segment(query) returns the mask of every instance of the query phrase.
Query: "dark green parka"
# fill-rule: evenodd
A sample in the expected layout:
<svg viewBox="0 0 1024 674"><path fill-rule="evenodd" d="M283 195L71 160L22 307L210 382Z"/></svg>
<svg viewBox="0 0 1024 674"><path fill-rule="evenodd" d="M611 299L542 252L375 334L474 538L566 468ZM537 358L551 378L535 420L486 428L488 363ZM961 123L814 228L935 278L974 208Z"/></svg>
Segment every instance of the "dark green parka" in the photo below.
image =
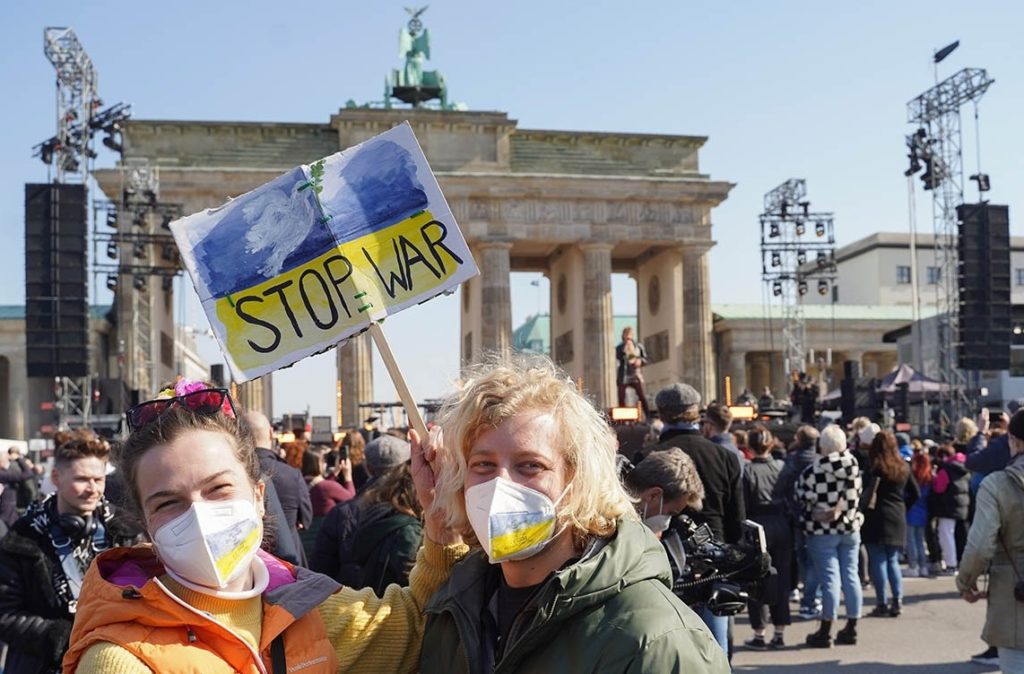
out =
<svg viewBox="0 0 1024 674"><path fill-rule="evenodd" d="M646 527L635 521L619 520L616 536L591 546L580 560L551 575L522 609L511 628L502 657L496 663L492 672L525 674L558 672L585 673L726 673L730 671L725 655L701 620L671 592L671 571L662 545ZM449 580L428 603L421 673L484 674L485 655L481 645L481 616L490 597L485 596L486 579L491 565L479 549L453 568Z"/></svg>

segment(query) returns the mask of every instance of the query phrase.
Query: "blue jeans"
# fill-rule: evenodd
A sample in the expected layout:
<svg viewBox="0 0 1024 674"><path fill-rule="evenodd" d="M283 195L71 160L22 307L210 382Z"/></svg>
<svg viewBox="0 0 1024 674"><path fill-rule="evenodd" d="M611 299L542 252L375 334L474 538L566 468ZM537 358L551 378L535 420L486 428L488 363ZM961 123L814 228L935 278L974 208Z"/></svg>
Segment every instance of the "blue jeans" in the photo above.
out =
<svg viewBox="0 0 1024 674"><path fill-rule="evenodd" d="M698 613L700 617L712 633L716 641L727 655L729 654L729 637L728 633L729 625L729 616L716 616L704 605Z"/></svg>
<svg viewBox="0 0 1024 674"><path fill-rule="evenodd" d="M869 572L872 584L875 588L878 605L883 606L887 604L886 586L890 587L894 600L902 600L902 578L899 561L900 553L900 548L896 546L872 543L866 544L869 563Z"/></svg>
<svg viewBox="0 0 1024 674"><path fill-rule="evenodd" d="M825 534L808 536L807 545L821 589L823 600L821 619L834 621L838 615L839 595L841 586L845 601L847 618L857 619L861 617L863 599L858 568L859 562L860 532L848 534Z"/></svg>
<svg viewBox="0 0 1024 674"><path fill-rule="evenodd" d="M807 534L800 532L797 537L798 555L799 568L802 575L803 591L800 604L802 608L814 609L816 605L816 600L820 589L819 584L806 542L809 538Z"/></svg>
<svg viewBox="0 0 1024 674"><path fill-rule="evenodd" d="M1024 650L999 647L998 652L999 662L1002 672L1007 673L1017 673L1024 672Z"/></svg>
<svg viewBox="0 0 1024 674"><path fill-rule="evenodd" d="M908 565L910 569L921 568L926 568L928 564L928 558L925 537L925 527L912 526L908 526L907 531L907 545Z"/></svg>

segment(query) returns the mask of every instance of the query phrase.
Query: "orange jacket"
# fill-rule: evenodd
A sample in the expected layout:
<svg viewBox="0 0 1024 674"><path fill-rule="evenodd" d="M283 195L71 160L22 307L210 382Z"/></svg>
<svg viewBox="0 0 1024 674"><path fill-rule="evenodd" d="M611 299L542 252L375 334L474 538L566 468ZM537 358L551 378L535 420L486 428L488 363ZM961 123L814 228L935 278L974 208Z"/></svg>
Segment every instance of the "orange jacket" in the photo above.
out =
<svg viewBox="0 0 1024 674"><path fill-rule="evenodd" d="M181 672L266 674L271 671L271 643L283 632L287 669L308 674L337 671L337 661L317 607L340 587L331 579L291 565L263 552L259 553L270 573L270 583L263 595L263 618L258 653L238 635L176 597L157 579L165 572L150 546L119 548L102 553L90 567L85 578L68 650L63 662L63 672L73 673L86 650L96 642L109 642L128 650L155 672Z"/></svg>

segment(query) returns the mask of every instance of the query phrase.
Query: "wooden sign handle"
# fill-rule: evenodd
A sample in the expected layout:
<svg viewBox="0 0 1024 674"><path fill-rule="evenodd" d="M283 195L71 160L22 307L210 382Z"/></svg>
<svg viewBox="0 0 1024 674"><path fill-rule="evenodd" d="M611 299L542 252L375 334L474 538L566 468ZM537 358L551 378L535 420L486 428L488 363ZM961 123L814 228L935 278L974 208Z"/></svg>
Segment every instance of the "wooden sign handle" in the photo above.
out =
<svg viewBox="0 0 1024 674"><path fill-rule="evenodd" d="M424 443L429 436L418 406L410 391L381 326L376 322L370 322L369 331L389 373L400 399L404 406L410 422L410 426L416 430Z"/></svg>

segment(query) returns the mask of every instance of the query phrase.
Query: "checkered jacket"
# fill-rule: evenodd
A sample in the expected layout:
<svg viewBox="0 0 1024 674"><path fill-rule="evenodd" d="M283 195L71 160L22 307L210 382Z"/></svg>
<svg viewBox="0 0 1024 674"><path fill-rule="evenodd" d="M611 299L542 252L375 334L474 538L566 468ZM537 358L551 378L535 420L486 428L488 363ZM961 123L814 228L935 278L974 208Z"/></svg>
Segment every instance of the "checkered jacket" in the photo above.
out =
<svg viewBox="0 0 1024 674"><path fill-rule="evenodd" d="M795 486L797 499L802 505L803 530L809 535L853 533L859 531L864 517L859 511L859 504L862 492L862 478L856 457L849 450L825 455L806 467ZM833 508L840 503L840 515L835 521L828 523L815 522L811 513L816 509Z"/></svg>

